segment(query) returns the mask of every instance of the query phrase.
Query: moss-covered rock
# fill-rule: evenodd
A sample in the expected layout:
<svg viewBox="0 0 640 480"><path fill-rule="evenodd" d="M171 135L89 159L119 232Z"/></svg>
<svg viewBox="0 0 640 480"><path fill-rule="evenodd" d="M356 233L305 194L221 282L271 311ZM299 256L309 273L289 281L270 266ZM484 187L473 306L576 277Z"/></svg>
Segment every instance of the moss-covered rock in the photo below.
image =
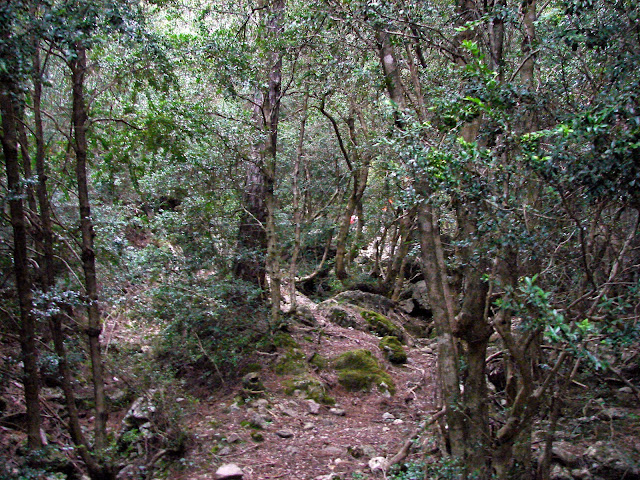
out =
<svg viewBox="0 0 640 480"><path fill-rule="evenodd" d="M285 394L290 395L294 393L297 390L305 393L306 398L314 400L319 403L329 405L335 404L335 399L327 394L324 384L309 375L304 375L284 382Z"/></svg>
<svg viewBox="0 0 640 480"><path fill-rule="evenodd" d="M328 360L324 357L316 352L316 353L311 354L313 355L308 359L308 363L312 366L317 370L321 370L325 369L328 365Z"/></svg>
<svg viewBox="0 0 640 480"><path fill-rule="evenodd" d="M275 364L274 369L275 373L280 375L293 374L299 374L304 372L307 370L304 352L298 348L292 348L284 353Z"/></svg>
<svg viewBox="0 0 640 480"><path fill-rule="evenodd" d="M391 394L395 394L395 386L392 379L388 373L383 370L371 351L362 349L345 352L334 360L334 366L338 373L338 382L350 391L370 391L373 386L377 386L379 390L383 391L388 390Z"/></svg>
<svg viewBox="0 0 640 480"><path fill-rule="evenodd" d="M369 310L362 310L361 313L362 318L368 323L371 331L382 337L389 336L394 336L397 338L403 338L403 333L400 328L396 326L393 322L383 315L379 313Z"/></svg>
<svg viewBox="0 0 640 480"><path fill-rule="evenodd" d="M273 345L278 348L299 348L299 345L290 334L283 332L279 332L274 334L272 340Z"/></svg>
<svg viewBox="0 0 640 480"><path fill-rule="evenodd" d="M379 346L382 351L383 351L386 357L391 363L396 364L403 364L407 362L407 355L401 343L397 337L393 336L386 336L381 339Z"/></svg>

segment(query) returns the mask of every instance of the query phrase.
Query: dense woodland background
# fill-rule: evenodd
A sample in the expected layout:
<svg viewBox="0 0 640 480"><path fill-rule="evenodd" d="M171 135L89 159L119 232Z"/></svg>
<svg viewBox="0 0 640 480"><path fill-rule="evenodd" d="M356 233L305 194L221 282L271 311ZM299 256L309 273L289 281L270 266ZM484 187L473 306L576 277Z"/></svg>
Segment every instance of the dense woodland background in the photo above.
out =
<svg viewBox="0 0 640 480"><path fill-rule="evenodd" d="M0 112L2 118L0 272L3 364L0 368L0 416L8 412L10 386L21 385L23 445L13 450L3 478L43 478L63 456L93 479L114 478L127 462L106 417L117 401L105 394L105 377L127 375L132 392L179 389L178 379L188 377L212 390L240 378L255 351L273 352L275 335L298 321L305 309L295 303L295 289L318 301L345 290L360 290L404 302L408 286L424 280L429 309L406 311L429 321L429 334L437 342L443 454L451 460L441 478L549 478L553 436L568 390L590 379L624 388L639 400L640 360L638 353L640 266L640 10L635 0L444 0L402 3L391 0L137 1L0 1ZM135 321L154 333L153 353L144 360L135 352L109 351L104 324ZM166 407L162 451L178 458L189 441L177 410ZM61 388L66 414L59 422L42 410L41 388ZM547 434L538 455L532 456L532 427L543 420ZM500 359L502 372L499 388L487 387L488 362ZM43 437L54 434L64 439L43 449ZM587 388L584 402L603 393Z"/></svg>

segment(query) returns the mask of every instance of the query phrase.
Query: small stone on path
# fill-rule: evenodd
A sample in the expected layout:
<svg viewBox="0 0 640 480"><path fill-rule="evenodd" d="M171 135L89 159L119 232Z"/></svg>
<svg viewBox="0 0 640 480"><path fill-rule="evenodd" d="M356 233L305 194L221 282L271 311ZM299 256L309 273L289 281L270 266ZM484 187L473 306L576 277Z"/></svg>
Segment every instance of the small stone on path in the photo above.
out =
<svg viewBox="0 0 640 480"><path fill-rule="evenodd" d="M241 480L243 477L243 471L235 464L225 464L220 467L216 472L215 477L218 480Z"/></svg>
<svg viewBox="0 0 640 480"><path fill-rule="evenodd" d="M276 435L284 439L290 438L294 436L294 432L288 429L283 429L276 432Z"/></svg>
<svg viewBox="0 0 640 480"><path fill-rule="evenodd" d="M308 400L308 407L311 414L315 415L319 414L320 408L321 406L316 401L312 400Z"/></svg>
<svg viewBox="0 0 640 480"><path fill-rule="evenodd" d="M345 416L346 412L342 409L338 408L332 408L328 411L334 415L339 416Z"/></svg>

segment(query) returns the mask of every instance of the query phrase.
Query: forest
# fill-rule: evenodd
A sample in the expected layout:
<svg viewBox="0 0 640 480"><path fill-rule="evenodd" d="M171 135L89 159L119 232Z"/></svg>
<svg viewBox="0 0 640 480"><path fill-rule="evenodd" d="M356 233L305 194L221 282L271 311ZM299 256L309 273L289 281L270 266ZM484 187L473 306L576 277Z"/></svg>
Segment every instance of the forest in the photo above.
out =
<svg viewBox="0 0 640 480"><path fill-rule="evenodd" d="M209 479L388 480L447 479L640 480L640 10L635 0L227 0L0 0L0 105L3 172L0 187L0 479L95 480Z"/></svg>

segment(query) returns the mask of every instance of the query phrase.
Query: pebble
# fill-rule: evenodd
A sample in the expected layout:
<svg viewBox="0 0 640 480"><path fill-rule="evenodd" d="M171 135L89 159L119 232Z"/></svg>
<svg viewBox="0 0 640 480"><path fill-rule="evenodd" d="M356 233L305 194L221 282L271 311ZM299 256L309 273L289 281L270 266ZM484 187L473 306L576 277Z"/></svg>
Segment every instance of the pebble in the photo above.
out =
<svg viewBox="0 0 640 480"><path fill-rule="evenodd" d="M284 439L291 438L294 436L294 432L288 429L281 429L283 430L278 430L276 433L276 435Z"/></svg>

